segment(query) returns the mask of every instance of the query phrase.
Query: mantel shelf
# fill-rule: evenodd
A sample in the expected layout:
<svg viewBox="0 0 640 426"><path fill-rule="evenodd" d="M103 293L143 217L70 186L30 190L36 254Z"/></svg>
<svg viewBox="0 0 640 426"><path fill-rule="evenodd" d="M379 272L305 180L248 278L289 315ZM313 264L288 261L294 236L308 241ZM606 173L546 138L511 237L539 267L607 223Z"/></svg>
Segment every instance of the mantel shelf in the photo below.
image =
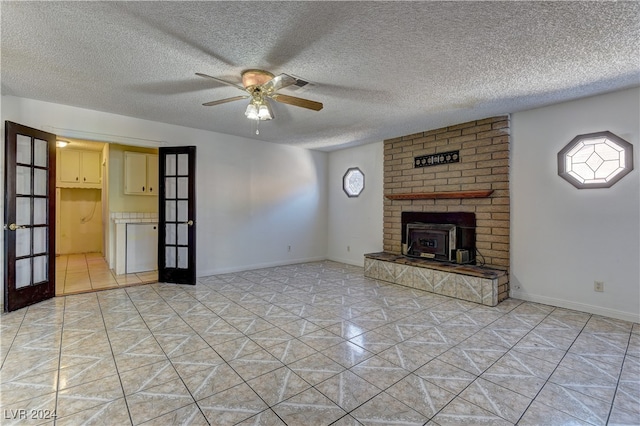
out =
<svg viewBox="0 0 640 426"><path fill-rule="evenodd" d="M460 191L440 192L418 193L411 193L389 194L385 195L385 197L391 200L408 200L431 199L455 199L478 198L488 198L494 191L492 190L480 190L476 191Z"/></svg>

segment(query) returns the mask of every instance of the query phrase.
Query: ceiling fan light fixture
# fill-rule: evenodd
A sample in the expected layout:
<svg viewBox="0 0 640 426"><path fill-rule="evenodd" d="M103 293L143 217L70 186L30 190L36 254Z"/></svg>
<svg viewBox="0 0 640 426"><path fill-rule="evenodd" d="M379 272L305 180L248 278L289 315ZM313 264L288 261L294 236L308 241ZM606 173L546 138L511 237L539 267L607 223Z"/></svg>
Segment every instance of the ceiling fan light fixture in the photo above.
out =
<svg viewBox="0 0 640 426"><path fill-rule="evenodd" d="M246 117L253 120L259 120L258 109L253 103L250 103L247 107L245 114Z"/></svg>
<svg viewBox="0 0 640 426"><path fill-rule="evenodd" d="M258 119L261 120L269 120L273 119L273 116L271 111L268 105L266 104L262 104L258 109Z"/></svg>
<svg viewBox="0 0 640 426"><path fill-rule="evenodd" d="M245 115L248 119L261 121L270 120L274 118L272 111L269 104L266 101L260 102L254 100L246 107Z"/></svg>
<svg viewBox="0 0 640 426"><path fill-rule="evenodd" d="M281 74L276 77L271 73L267 71L256 69L252 69L242 72L242 81L243 87L231 82L204 74L200 73L195 73L198 76L211 79L223 84L234 87L248 94L218 100L204 103L203 106L213 106L244 99L251 98L250 102L245 111L245 116L249 119L259 121L273 120L275 117L271 105L268 100L316 111L320 111L323 107L322 103L279 93L280 90L296 84L300 81L298 78L285 74Z"/></svg>

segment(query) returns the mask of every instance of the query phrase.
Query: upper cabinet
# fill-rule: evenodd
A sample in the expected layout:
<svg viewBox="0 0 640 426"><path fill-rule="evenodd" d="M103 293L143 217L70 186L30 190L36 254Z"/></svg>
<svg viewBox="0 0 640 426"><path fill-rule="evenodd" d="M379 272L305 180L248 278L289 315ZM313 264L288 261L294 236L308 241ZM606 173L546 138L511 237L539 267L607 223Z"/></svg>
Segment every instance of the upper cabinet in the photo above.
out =
<svg viewBox="0 0 640 426"><path fill-rule="evenodd" d="M158 187L158 156L154 154L150 154L135 152L127 152L124 153L124 193L131 195L157 195Z"/></svg>
<svg viewBox="0 0 640 426"><path fill-rule="evenodd" d="M99 189L102 187L101 178L101 151L89 151L65 149L59 149L58 154L59 164L58 162L57 187L85 188L92 188Z"/></svg>

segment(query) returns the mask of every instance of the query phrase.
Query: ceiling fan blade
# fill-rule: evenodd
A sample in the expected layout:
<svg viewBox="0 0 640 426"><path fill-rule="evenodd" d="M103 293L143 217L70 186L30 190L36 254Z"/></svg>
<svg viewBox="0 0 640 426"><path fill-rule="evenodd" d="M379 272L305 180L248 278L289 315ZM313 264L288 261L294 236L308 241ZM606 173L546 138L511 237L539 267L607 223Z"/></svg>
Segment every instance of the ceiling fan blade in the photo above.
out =
<svg viewBox="0 0 640 426"><path fill-rule="evenodd" d="M230 86L234 87L243 91L245 91L245 88L241 86L234 83L229 82L203 73L196 73L196 75L202 77L214 80L220 83Z"/></svg>
<svg viewBox="0 0 640 426"><path fill-rule="evenodd" d="M297 79L294 77L284 73L275 77L267 82L262 86L264 90L268 93L272 93L277 91L281 89L292 85L296 83Z"/></svg>
<svg viewBox="0 0 640 426"><path fill-rule="evenodd" d="M305 99L287 95L279 94L274 94L270 96L278 102L300 107L310 109L316 111L320 111L323 107L322 103Z"/></svg>
<svg viewBox="0 0 640 426"><path fill-rule="evenodd" d="M205 103L203 103L203 106L212 106L226 103L235 101L250 98L248 97L250 96L247 95L243 96L239 96L213 101Z"/></svg>

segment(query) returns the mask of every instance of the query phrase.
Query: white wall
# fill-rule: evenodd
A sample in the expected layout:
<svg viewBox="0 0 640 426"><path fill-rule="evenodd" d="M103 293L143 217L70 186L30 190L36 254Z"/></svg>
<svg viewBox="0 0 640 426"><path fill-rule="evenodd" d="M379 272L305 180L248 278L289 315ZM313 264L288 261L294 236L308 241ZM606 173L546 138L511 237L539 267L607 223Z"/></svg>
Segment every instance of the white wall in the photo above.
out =
<svg viewBox="0 0 640 426"><path fill-rule="evenodd" d="M327 154L320 152L117 115L21 98L2 96L2 138L4 138L4 121L9 120L64 136L115 142L130 145L162 146L197 145L197 276L283 264L325 259L327 251L327 194L326 190ZM4 170L0 170L0 179L4 179Z"/></svg>
<svg viewBox="0 0 640 426"><path fill-rule="evenodd" d="M512 114L511 215L511 288L513 297L639 322L640 316L640 164L638 160L640 148L640 88L628 90L518 113ZM608 130L631 143L634 148L634 170L609 189L578 189L557 175L557 153L577 135ZM604 293L594 292L594 280L605 282Z"/></svg>
<svg viewBox="0 0 640 426"><path fill-rule="evenodd" d="M331 152L329 156L329 190L328 259L355 265L364 266L364 253L378 252L383 250L383 142L382 142ZM342 178L349 167L359 167L365 176L365 188L359 197L349 198L342 189Z"/></svg>
<svg viewBox="0 0 640 426"><path fill-rule="evenodd" d="M256 142L242 144L240 140L226 136L227 141L220 143L207 143L198 146L197 176L198 180L198 224L207 226L204 231L200 228L197 235L199 247L204 246L209 248L205 256L199 256L199 262L208 263L200 266L202 272L206 274L240 270L273 265L325 259L327 248L327 209L326 178L327 154L275 144Z"/></svg>
<svg viewBox="0 0 640 426"><path fill-rule="evenodd" d="M90 253L101 252L103 244L102 213L101 189L57 188L60 194L59 203L57 209L59 216L56 232L57 254Z"/></svg>

